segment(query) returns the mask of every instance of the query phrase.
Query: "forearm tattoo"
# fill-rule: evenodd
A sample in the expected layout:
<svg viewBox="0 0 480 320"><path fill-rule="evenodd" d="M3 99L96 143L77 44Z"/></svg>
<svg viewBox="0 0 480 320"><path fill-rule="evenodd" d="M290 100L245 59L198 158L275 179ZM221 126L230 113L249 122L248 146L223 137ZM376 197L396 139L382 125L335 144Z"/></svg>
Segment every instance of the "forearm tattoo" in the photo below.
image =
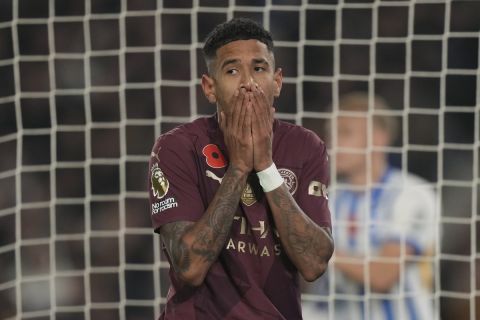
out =
<svg viewBox="0 0 480 320"><path fill-rule="evenodd" d="M245 184L246 178L240 184L241 176L239 171L232 167L225 175L215 197L207 210L206 214L202 218L197 226L198 232L195 236L192 247L192 252L202 257L209 262L213 262L220 252L224 245L232 224L234 215L237 210L239 200Z"/></svg>
<svg viewBox="0 0 480 320"><path fill-rule="evenodd" d="M190 266L191 261L188 249L184 242L180 240L181 237L186 229L190 227L194 223L183 221L178 221L180 222L175 222L164 225L161 229L161 236L162 240L167 248L175 271L178 272L183 272L187 270Z"/></svg>
<svg viewBox="0 0 480 320"><path fill-rule="evenodd" d="M234 168L230 168L225 175L219 188L212 202L203 216L198 222L174 222L164 225L161 229L161 233L162 239L166 246L173 264L176 272L185 272L191 267L193 259L200 257L205 262L212 263L218 256L224 245L232 224L234 215L237 210L241 194L245 185L246 179L242 177L240 171ZM186 242L182 238L185 233L190 233L189 236L192 241Z"/></svg>
<svg viewBox="0 0 480 320"><path fill-rule="evenodd" d="M298 206L287 190L283 186L276 189L271 192L271 205L276 206L271 210L281 213L276 216L277 228L280 234L280 238L285 249L292 260L296 260L306 267L311 267L326 263L332 254L332 242L328 229L319 226L309 218L302 214L302 210Z"/></svg>

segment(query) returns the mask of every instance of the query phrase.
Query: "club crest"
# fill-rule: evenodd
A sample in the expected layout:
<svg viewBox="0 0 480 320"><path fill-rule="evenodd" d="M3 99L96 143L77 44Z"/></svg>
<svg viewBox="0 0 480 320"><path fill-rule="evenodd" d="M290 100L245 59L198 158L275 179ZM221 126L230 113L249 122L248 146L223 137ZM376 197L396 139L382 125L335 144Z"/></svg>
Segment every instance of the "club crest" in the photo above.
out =
<svg viewBox="0 0 480 320"><path fill-rule="evenodd" d="M277 169L284 180L285 184L287 187L291 195L293 195L296 191L298 187L298 180L294 172L288 169L283 168Z"/></svg>
<svg viewBox="0 0 480 320"><path fill-rule="evenodd" d="M241 200L244 205L249 206L253 205L257 201L257 197L255 193L255 191L250 184L251 182L247 182L247 183L242 193ZM218 177L216 174L209 170L206 170L206 177L216 181L220 184L222 183L223 177ZM256 183L258 184L258 180Z"/></svg>
<svg viewBox="0 0 480 320"><path fill-rule="evenodd" d="M248 183L247 183L244 189L241 197L242 203L246 205L246 206L250 206L254 204L257 200L254 193L252 188L250 184Z"/></svg>
<svg viewBox="0 0 480 320"><path fill-rule="evenodd" d="M167 194L169 187L169 182L162 171L161 170L158 166L158 164L154 164L151 170L151 187L154 198L161 199Z"/></svg>

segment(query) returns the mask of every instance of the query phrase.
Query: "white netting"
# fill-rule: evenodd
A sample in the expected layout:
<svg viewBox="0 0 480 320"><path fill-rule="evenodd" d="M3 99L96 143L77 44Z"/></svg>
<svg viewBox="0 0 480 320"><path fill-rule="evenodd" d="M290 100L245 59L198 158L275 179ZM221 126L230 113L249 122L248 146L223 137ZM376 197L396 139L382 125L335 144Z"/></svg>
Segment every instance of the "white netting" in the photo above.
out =
<svg viewBox="0 0 480 320"><path fill-rule="evenodd" d="M167 263L162 260L159 239L151 230L146 188L147 164L151 147L156 137L176 125L213 112L200 91L200 76L205 69L201 55L202 40L215 24L236 16L248 16L264 24L273 34L276 44L276 60L284 71L284 88L277 106L279 117L308 127L321 135L338 114L338 96L351 91L362 91L383 96L394 109L387 113L402 120L401 138L389 150L393 165L422 176L434 185L438 193L439 223L445 235L441 240L439 234L435 257L435 308L442 318L476 319L479 314L479 192L480 113L478 105L480 7L477 1L269 0L191 1L155 0L5 0L0 2L0 279L0 319L151 319L159 315L168 288ZM313 301L332 301L337 297L308 294L303 299ZM331 148L333 158L338 150Z"/></svg>

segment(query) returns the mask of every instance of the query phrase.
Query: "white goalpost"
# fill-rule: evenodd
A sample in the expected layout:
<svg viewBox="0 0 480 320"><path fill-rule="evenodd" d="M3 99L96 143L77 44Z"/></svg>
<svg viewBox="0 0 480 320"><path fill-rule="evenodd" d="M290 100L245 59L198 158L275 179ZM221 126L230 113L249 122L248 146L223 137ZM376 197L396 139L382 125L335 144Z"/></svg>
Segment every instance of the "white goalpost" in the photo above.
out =
<svg viewBox="0 0 480 320"><path fill-rule="evenodd" d="M151 227L148 204L147 177L150 152L156 137L178 125L215 112L201 93L200 77L206 70L201 52L204 37L217 24L234 17L249 17L263 24L274 35L276 64L283 69L284 81L281 98L276 102L277 117L307 127L323 137L329 133L336 142L336 117L342 113L338 104L341 95L355 91L365 91L372 100L375 95L382 96L392 108L384 114L400 121L400 134L393 146L386 149L392 164L406 174L412 172L424 178L436 191L436 244L431 260L434 278L432 299L437 318L477 319L480 315L480 97L479 82L480 2L467 0L231 0L225 1L203 0L2 0L0 8L0 319L154 319L160 315L168 291L168 262L163 254L160 240ZM304 292L302 302L325 302L331 306L336 298L367 301L373 297L370 291L364 296L338 296L331 290L328 295ZM329 151L333 160L339 150L331 143ZM331 191L338 187L336 176L332 172Z"/></svg>

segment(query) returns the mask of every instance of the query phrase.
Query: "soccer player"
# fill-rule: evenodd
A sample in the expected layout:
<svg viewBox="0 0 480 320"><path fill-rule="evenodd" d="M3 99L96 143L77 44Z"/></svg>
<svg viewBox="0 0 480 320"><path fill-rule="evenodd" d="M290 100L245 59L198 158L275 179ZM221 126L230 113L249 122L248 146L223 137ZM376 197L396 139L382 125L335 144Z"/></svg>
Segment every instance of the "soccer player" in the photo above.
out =
<svg viewBox="0 0 480 320"><path fill-rule="evenodd" d="M435 240L435 197L432 189L425 180L390 166L385 149L393 142L398 126L392 117L387 117L388 106L382 98L376 97L370 102L368 95L363 93L350 93L339 100L340 113L337 119L336 133L337 141L333 141L338 149L335 160L338 182L331 194L331 202L334 225L333 232L336 250L334 262L328 273L310 292L331 297L330 309L326 303L318 303L313 309L311 304L305 306L305 319L337 319L341 320L362 319L380 320L397 319L433 319L433 295L431 291L431 255ZM368 113L369 105L373 105L373 113ZM370 135L368 122L371 126Z"/></svg>
<svg viewBox="0 0 480 320"><path fill-rule="evenodd" d="M171 285L161 319L302 319L298 274L308 281L314 281L325 271L333 250L327 192L329 177L326 146L314 133L301 127L274 119L274 99L280 95L282 84L282 70L275 66L272 36L259 25L249 19L233 19L216 27L207 37L203 50L209 73L202 76L202 89L208 101L216 105L217 111L214 116L198 119L161 135L153 147L149 169L151 212L154 230L159 233L169 260Z"/></svg>

